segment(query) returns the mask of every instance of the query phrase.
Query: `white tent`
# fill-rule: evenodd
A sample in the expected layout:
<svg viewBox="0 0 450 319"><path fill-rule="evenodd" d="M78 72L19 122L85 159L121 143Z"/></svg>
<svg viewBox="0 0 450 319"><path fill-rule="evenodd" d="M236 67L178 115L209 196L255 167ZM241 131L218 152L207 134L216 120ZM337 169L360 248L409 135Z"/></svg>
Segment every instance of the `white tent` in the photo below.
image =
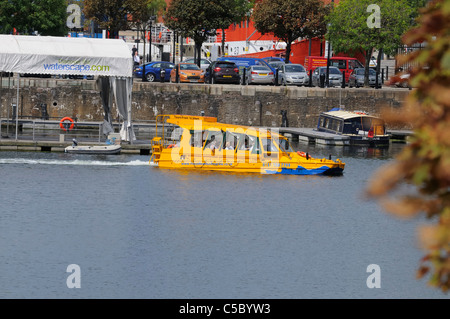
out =
<svg viewBox="0 0 450 319"><path fill-rule="evenodd" d="M103 104L105 112L105 124L103 132L107 135L112 129L111 116L110 112L111 104L111 93L114 93L115 99L119 114L123 120L121 131L121 140L130 141L135 139L131 123L131 101L133 66L133 60L128 46L123 40L115 39L100 39L63 37L29 36L0 35L0 71L22 74L81 75L89 75L98 76L98 86L101 91ZM20 105L17 100L16 106Z"/></svg>

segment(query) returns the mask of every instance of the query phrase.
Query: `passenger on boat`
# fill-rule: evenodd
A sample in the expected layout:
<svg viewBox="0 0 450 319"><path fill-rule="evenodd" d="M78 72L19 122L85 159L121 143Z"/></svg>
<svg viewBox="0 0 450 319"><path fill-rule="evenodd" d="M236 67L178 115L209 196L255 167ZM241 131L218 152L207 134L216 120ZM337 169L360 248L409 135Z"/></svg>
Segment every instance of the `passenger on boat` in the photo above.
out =
<svg viewBox="0 0 450 319"><path fill-rule="evenodd" d="M71 141L73 142L72 145L74 147L78 145L78 143L76 139L75 138Z"/></svg>
<svg viewBox="0 0 450 319"><path fill-rule="evenodd" d="M245 151L251 150L252 146L253 148L254 141L251 139L246 137L244 140L244 142L240 147L239 149L242 150L247 150Z"/></svg>
<svg viewBox="0 0 450 319"><path fill-rule="evenodd" d="M210 149L212 150L219 149L219 148L216 141L212 142L211 142L209 146Z"/></svg>
<svg viewBox="0 0 450 319"><path fill-rule="evenodd" d="M228 150L234 150L234 148L231 144L231 142L227 142L226 145L225 149Z"/></svg>
<svg viewBox="0 0 450 319"><path fill-rule="evenodd" d="M211 148L209 149L213 150L217 148L216 146L215 135L212 135L210 140L209 140L205 146L205 148Z"/></svg>

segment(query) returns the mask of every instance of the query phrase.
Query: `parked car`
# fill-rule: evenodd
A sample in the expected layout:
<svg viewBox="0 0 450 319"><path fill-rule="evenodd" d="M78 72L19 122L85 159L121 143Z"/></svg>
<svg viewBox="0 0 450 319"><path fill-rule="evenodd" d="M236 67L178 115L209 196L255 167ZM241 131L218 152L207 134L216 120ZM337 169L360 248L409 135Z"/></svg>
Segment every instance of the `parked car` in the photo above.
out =
<svg viewBox="0 0 450 319"><path fill-rule="evenodd" d="M264 66L265 66L271 69L271 70L275 75L276 69L272 67L264 60L260 58L241 57L227 56L222 56L224 57L220 57L216 60L221 61L229 61L234 62L238 66L239 70L241 76L242 84L244 84L245 78L244 74L244 70L246 71L248 67L255 65Z"/></svg>
<svg viewBox="0 0 450 319"><path fill-rule="evenodd" d="M162 67L165 71L164 81L169 81L170 77L170 73L172 69L176 66L172 63L163 61L156 61L150 62L145 64L145 76L147 81L152 82L157 81L161 81L161 69ZM135 67L134 72L135 77L142 79L143 65Z"/></svg>
<svg viewBox="0 0 450 319"><path fill-rule="evenodd" d="M213 61L211 61L207 59L201 59L200 62L200 68L206 71L210 66L212 62ZM194 63L195 65L195 60L194 58L190 58L185 60L184 59L183 63Z"/></svg>
<svg viewBox="0 0 450 319"><path fill-rule="evenodd" d="M342 84L342 74L340 70L336 67L331 67L330 65L329 70L329 85L330 87L343 85ZM324 85L326 85L326 76L327 68L326 66L324 67L319 67L314 70L312 74L312 85L315 86L320 86L320 74L323 74L325 77Z"/></svg>
<svg viewBox="0 0 450 319"><path fill-rule="evenodd" d="M227 83L240 84L240 78L239 69L234 62L224 61L213 61L210 66L207 73L209 83L213 84L216 83Z"/></svg>
<svg viewBox="0 0 450 319"><path fill-rule="evenodd" d="M279 68L278 80L278 84L285 85L283 86L290 85L295 85L299 86L304 85L309 85L309 77L307 73L305 68L300 64L284 64Z"/></svg>
<svg viewBox="0 0 450 319"><path fill-rule="evenodd" d="M345 79L348 83L348 78L350 74L354 69L364 67L356 58L335 56L330 58L329 62L329 66L337 67L341 72L345 72ZM327 58L320 56L306 56L304 66L309 75L310 70L313 70L318 67L327 67Z"/></svg>
<svg viewBox="0 0 450 319"><path fill-rule="evenodd" d="M177 64L171 71L170 74L170 82L174 83L177 82L177 77L176 75L178 71L179 76L178 78L178 82L197 83L205 83L205 70L203 70L193 63L183 63L185 62Z"/></svg>
<svg viewBox="0 0 450 319"><path fill-rule="evenodd" d="M356 87L356 88L364 86L364 81L365 69L363 68L356 68L350 75L349 77L348 84L349 87ZM369 68L369 84L371 87L375 87L376 81L376 72L373 68ZM378 75L378 82L380 86L381 84L381 75Z"/></svg>
<svg viewBox="0 0 450 319"><path fill-rule="evenodd" d="M246 69L245 79L244 80L246 85L253 84L274 84L275 82L275 78L274 73L269 67L260 65L252 65Z"/></svg>

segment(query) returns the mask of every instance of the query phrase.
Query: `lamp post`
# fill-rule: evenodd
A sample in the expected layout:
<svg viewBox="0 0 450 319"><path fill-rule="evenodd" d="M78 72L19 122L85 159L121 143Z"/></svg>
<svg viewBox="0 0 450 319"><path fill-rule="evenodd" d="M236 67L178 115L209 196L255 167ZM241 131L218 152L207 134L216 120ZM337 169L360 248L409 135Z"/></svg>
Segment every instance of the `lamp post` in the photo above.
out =
<svg viewBox="0 0 450 319"><path fill-rule="evenodd" d="M150 31L149 42L149 62L153 61L152 60L151 50L152 40L152 24L153 22L156 18L156 16L151 16L150 19L150 28L149 33Z"/></svg>
<svg viewBox="0 0 450 319"><path fill-rule="evenodd" d="M146 29L144 24L143 32L144 34L143 38L144 50L143 58L142 71L142 81L145 82L147 81L145 71L145 66L147 61L145 51L145 37L146 39L145 31ZM151 47L152 39L151 35L152 23L156 16L151 16L148 22L149 22L150 28L149 47L149 51L150 58L148 62L151 62Z"/></svg>
<svg viewBox="0 0 450 319"><path fill-rule="evenodd" d="M327 49L327 60L326 77L326 86L328 89L329 85L329 73L330 55L331 48L330 45L330 41L328 38ZM328 24L328 27L332 26L330 25L332 24Z"/></svg>
<svg viewBox="0 0 450 319"><path fill-rule="evenodd" d="M330 55L331 48L330 43L330 39L328 39L327 47L328 45L327 52L327 60L326 77L326 86L328 89L329 85L329 73ZM332 23L328 23L327 27L328 31ZM334 3L334 0L330 1L333 3Z"/></svg>

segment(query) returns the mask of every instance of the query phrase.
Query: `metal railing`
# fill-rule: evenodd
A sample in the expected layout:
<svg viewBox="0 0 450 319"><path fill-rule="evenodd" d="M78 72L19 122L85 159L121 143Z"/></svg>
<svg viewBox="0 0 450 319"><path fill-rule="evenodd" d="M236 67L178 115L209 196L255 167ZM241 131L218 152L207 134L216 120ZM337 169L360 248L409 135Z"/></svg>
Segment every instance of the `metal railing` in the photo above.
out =
<svg viewBox="0 0 450 319"><path fill-rule="evenodd" d="M13 119L0 118L0 125L1 129L0 140L15 140L59 142L70 142L75 138L78 142L93 143L103 143L107 141L108 137L103 134L103 122L80 122L74 121L73 129L65 129L65 126L60 127L60 121L55 120L29 119ZM156 136L156 121L139 121L132 124L136 139L131 144L151 144L151 140ZM119 133L122 123L116 122L113 125L114 133ZM16 123L18 123L18 128L16 131Z"/></svg>

